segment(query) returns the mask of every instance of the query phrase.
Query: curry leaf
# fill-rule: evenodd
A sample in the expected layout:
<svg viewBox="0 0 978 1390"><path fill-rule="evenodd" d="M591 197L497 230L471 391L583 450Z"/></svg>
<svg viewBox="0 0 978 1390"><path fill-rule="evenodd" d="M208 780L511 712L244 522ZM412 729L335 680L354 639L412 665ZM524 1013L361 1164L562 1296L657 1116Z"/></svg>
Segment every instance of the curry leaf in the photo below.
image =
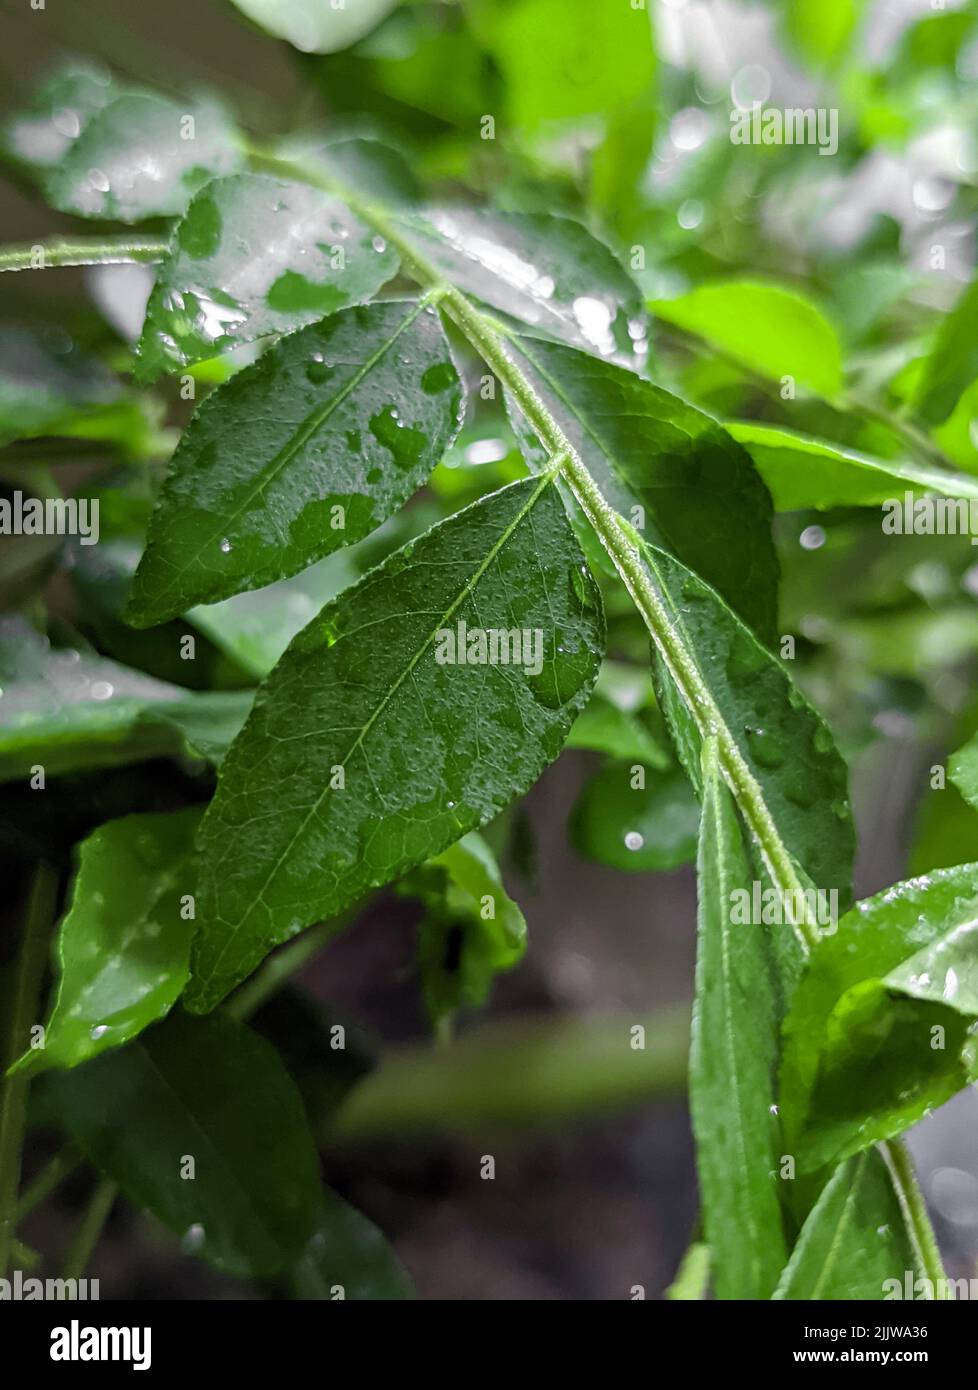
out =
<svg viewBox="0 0 978 1390"><path fill-rule="evenodd" d="M922 417L931 424L937 424L947 419L962 393L978 376L978 332L975 327L978 314L978 282L973 282L964 291L952 312L942 319L932 350L926 361L916 396L916 406Z"/></svg>
<svg viewBox="0 0 978 1390"><path fill-rule="evenodd" d="M59 981L53 1011L45 1030L43 1046L25 1053L17 1068L73 1067L130 1040L169 1011L179 996L189 975L191 937L193 932L193 838L201 812L194 808L174 813L134 815L102 825L82 843L69 911L62 922L58 939Z"/></svg>
<svg viewBox="0 0 978 1390"><path fill-rule="evenodd" d="M614 760L586 784L571 814L573 843L582 855L621 870L639 872L672 869L695 858L700 808L686 774L674 766L664 770Z"/></svg>
<svg viewBox="0 0 978 1390"><path fill-rule="evenodd" d="M271 34L286 40L304 53L331 53L357 42L381 21L394 7L396 0L344 0L343 4L337 5L319 0L232 0L240 11Z"/></svg>
<svg viewBox="0 0 978 1390"><path fill-rule="evenodd" d="M978 809L978 733L950 757L948 765L949 776L964 798L970 805Z"/></svg>
<svg viewBox="0 0 978 1390"><path fill-rule="evenodd" d="M198 603L209 603L296 573L312 562L363 537L400 506L424 481L456 431L461 397L459 381L439 319L419 301L398 301L347 310L288 336L203 402L181 439L150 526L147 548L134 579L129 620L142 627L169 618Z"/></svg>
<svg viewBox="0 0 978 1390"><path fill-rule="evenodd" d="M319 1225L292 1271L292 1281L297 1298L309 1300L379 1301L408 1299L414 1296L410 1279L383 1236L369 1220L327 1188L320 1195Z"/></svg>
<svg viewBox="0 0 978 1390"><path fill-rule="evenodd" d="M262 687L247 724L225 760L217 793L202 827L201 925L187 1000L197 1011L211 1008L278 943L317 919L333 917L370 887L388 882L484 823L529 786L558 752L596 677L604 635L600 601L549 479L528 479L479 501L395 554L329 606L298 636ZM502 665L504 634L520 639L521 666L509 640Z"/></svg>

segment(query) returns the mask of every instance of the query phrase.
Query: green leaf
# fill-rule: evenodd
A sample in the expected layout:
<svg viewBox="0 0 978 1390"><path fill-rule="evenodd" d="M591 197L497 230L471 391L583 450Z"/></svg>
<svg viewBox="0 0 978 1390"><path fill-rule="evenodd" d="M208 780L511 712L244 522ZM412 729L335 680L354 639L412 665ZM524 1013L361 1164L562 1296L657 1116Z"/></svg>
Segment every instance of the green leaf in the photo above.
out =
<svg viewBox="0 0 978 1390"><path fill-rule="evenodd" d="M695 855L700 816L699 806L686 773L675 767L662 771L640 765L639 770L644 785L636 787L636 764L612 762L586 784L571 814L571 826L574 845L583 856L621 870L639 872L671 869L691 861Z"/></svg>
<svg viewBox="0 0 978 1390"><path fill-rule="evenodd" d="M46 195L55 208L80 216L134 223L150 217L183 214L194 192L210 178L235 172L243 158L234 126L221 106L206 98L182 104L147 93L123 94L95 114L46 179Z"/></svg>
<svg viewBox="0 0 978 1390"><path fill-rule="evenodd" d="M782 843L817 888L838 889L843 905L849 901L855 835L847 798L848 772L823 721L794 686L783 665L770 654L711 589L670 556L646 543L639 543L649 572L659 589L672 627L679 632L717 712L710 719L722 721L742 761L761 791L768 817ZM660 705L685 770L697 787L700 782L701 739L688 708L660 657L653 657Z"/></svg>
<svg viewBox="0 0 978 1390"><path fill-rule="evenodd" d="M926 1236L919 1232L911 1212L921 1200L909 1167L887 1147L883 1150L871 1149L837 1166L806 1220L773 1298L792 1301L831 1300L876 1301L905 1295L907 1276L912 1289L918 1277L929 1281L933 1264L924 1248ZM923 1297L943 1297L941 1291L922 1283ZM910 1297L921 1296L915 1288Z"/></svg>
<svg viewBox="0 0 978 1390"><path fill-rule="evenodd" d="M521 336L511 347L521 367L600 487L606 501L642 533L676 554L684 563L713 585L750 625L771 639L776 631L778 564L770 532L771 503L748 455L712 417L619 366L557 344ZM540 447L528 442L523 450L532 466L545 466ZM728 542L736 534L736 547Z"/></svg>
<svg viewBox="0 0 978 1390"><path fill-rule="evenodd" d="M786 34L813 69L836 65L848 47L861 12L862 0L793 0L783 11Z"/></svg>
<svg viewBox="0 0 978 1390"><path fill-rule="evenodd" d="M93 116L118 95L118 89L107 70L89 60L72 57L57 66L35 91L26 107L7 118L0 127L0 148L14 158L37 169L51 168L61 162Z"/></svg>
<svg viewBox="0 0 978 1390"><path fill-rule="evenodd" d="M593 5L590 0L516 0L514 5L489 7L484 3L477 7L487 41L502 70L512 119L515 123L534 129L545 122L613 111L627 105L649 88L655 77L656 61L649 13L624 3Z"/></svg>
<svg viewBox="0 0 978 1390"><path fill-rule="evenodd" d="M615 355L629 366L635 363L635 341L645 335L642 301L637 288L612 251L577 222L547 213L509 213L452 207L428 210L425 214L402 213L394 220L398 230L449 282L493 308L547 336L604 355Z"/></svg>
<svg viewBox="0 0 978 1390"><path fill-rule="evenodd" d="M916 394L916 409L923 419L932 425L947 420L962 393L978 376L978 280L965 289L954 308L941 322L932 350L925 363Z"/></svg>
<svg viewBox="0 0 978 1390"><path fill-rule="evenodd" d="M342 5L333 4L331 0L232 0L240 11L270 34L286 40L303 53L332 53L350 46L365 36L394 8L398 0L345 0Z"/></svg>
<svg viewBox="0 0 978 1390"><path fill-rule="evenodd" d="M815 304L799 293L772 284L750 281L719 281L706 283L675 299L653 301L648 305L656 316L702 338L744 366L776 381L787 376L825 398L834 398L842 388L841 350L836 331Z"/></svg>
<svg viewBox="0 0 978 1390"><path fill-rule="evenodd" d="M427 910L420 929L419 958L424 999L429 1017L436 1025L459 1009L480 1007L488 997L494 977L519 962L526 949L526 923L520 908L506 893L498 865L487 843L475 832L471 832L407 876L398 887L401 892L419 898Z"/></svg>
<svg viewBox="0 0 978 1390"><path fill-rule="evenodd" d="M707 1298L711 1258L709 1247L701 1241L694 1241L688 1248L674 1280L665 1293L665 1298L670 1301L697 1301Z"/></svg>
<svg viewBox="0 0 978 1390"><path fill-rule="evenodd" d="M978 482L973 478L913 461L878 459L837 444L776 427L756 424L750 421L727 422L727 431L748 450L771 494L776 511L787 511L811 508L822 510L846 506L876 506L911 489L978 501Z"/></svg>
<svg viewBox="0 0 978 1390"><path fill-rule="evenodd" d="M664 742L653 734L635 713L620 707L597 689L573 726L567 740L568 747L600 752L620 760L642 763L659 770L668 768L671 760Z"/></svg>
<svg viewBox="0 0 978 1390"><path fill-rule="evenodd" d="M217 767L243 726L253 702L254 690L201 692L181 701L159 706L144 715L144 722L152 721L173 729L179 737L185 754L205 759Z"/></svg>
<svg viewBox="0 0 978 1390"><path fill-rule="evenodd" d="M857 905L839 921L836 933L821 938L784 1025L785 1048L782 1075L782 1113L789 1140L797 1145L800 1166L808 1170L843 1159L877 1141L897 1135L967 1084L975 1069L970 1027L978 1012L978 867L973 864L942 870L897 885Z"/></svg>
<svg viewBox="0 0 978 1390"><path fill-rule="evenodd" d="M88 767L107 767L157 755L173 745L173 735L143 720L148 711L189 698L186 691L135 672L106 659L70 648L55 648L21 618L0 617L0 781L27 776L36 765L44 768L47 777Z"/></svg>
<svg viewBox="0 0 978 1390"><path fill-rule="evenodd" d="M147 549L135 576L128 616L137 627L160 622L200 603L209 603L284 578L365 535L398 509L423 483L456 431L462 391L440 320L419 301L396 301L349 309L286 337L201 403L176 450L150 526Z"/></svg>
<svg viewBox="0 0 978 1390"><path fill-rule="evenodd" d="M604 634L599 595L577 549L555 491L547 480L528 479L481 500L390 557L323 611L297 638L261 688L247 725L224 762L218 791L200 831L204 867L198 937L188 1003L200 1012L212 1007L278 943L315 920L331 918L368 889L392 880L481 825L528 788L558 752L596 677ZM500 664L458 665L448 662L459 621L474 629L523 629L542 640L542 669Z"/></svg>
<svg viewBox="0 0 978 1390"><path fill-rule="evenodd" d="M238 344L289 331L349 305L368 301L398 269L398 255L357 220L339 200L311 186L252 174L243 174L211 182L198 192L175 230L170 252L159 267L139 345L138 379L150 382L162 372L221 353Z"/></svg>
<svg viewBox="0 0 978 1390"><path fill-rule="evenodd" d="M764 926L730 922L734 892L751 890L752 881L735 807L721 777L714 741L704 744L702 823L698 855L698 946L690 1060L690 1108L694 1129L705 1239L713 1257L715 1293L719 1299L769 1299L787 1256L778 1191L780 1137L774 1113L778 1040L777 997Z"/></svg>
<svg viewBox="0 0 978 1390"><path fill-rule="evenodd" d="M60 1121L94 1166L114 1180L133 1203L146 1208L181 1238L188 1253L197 1253L225 1272L240 1276L268 1276L293 1265L302 1255L321 1218L318 1160L300 1097L272 1048L246 1027L224 1015L200 1019L176 1013L122 1049L107 1053L75 1071L49 1074L45 1084ZM185 1177L188 1158L194 1160L194 1180Z"/></svg>
<svg viewBox="0 0 978 1390"><path fill-rule="evenodd" d="M379 1301L411 1299L414 1295L410 1279L383 1236L370 1221L328 1189L321 1193L319 1226L292 1272L292 1281L296 1297L304 1300L331 1301L341 1297L346 1301Z"/></svg>
<svg viewBox="0 0 978 1390"><path fill-rule="evenodd" d="M978 733L948 759L948 769L950 778L966 801L974 808L978 810Z"/></svg>
<svg viewBox="0 0 978 1390"><path fill-rule="evenodd" d="M99 826L81 845L69 908L58 935L58 986L53 1010L45 1031L44 1046L27 1052L16 1065L19 1070L73 1067L130 1040L171 1010L189 977L191 939L195 923L180 910L194 891L193 840L201 812L195 808L178 812L134 815Z"/></svg>

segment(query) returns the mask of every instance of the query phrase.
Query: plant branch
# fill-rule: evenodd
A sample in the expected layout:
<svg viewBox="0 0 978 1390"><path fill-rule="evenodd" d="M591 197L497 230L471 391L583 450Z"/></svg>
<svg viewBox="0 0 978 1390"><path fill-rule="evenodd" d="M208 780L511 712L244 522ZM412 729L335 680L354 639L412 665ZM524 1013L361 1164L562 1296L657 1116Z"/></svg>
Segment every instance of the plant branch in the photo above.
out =
<svg viewBox="0 0 978 1390"><path fill-rule="evenodd" d="M21 951L17 969L9 1029L5 1043L4 1068L9 1067L27 1047L30 1029L36 1018L37 1002L46 962L49 934L55 908L58 879L56 869L42 861L37 866L28 897ZM0 1277L6 1275L14 1234L29 1081L23 1072L3 1077L0 1099Z"/></svg>
<svg viewBox="0 0 978 1390"><path fill-rule="evenodd" d="M225 1007L227 1014L244 1022L256 1012L330 940L341 932L353 919L360 908L355 908L339 917L319 924L301 935L270 956L256 973L238 989Z"/></svg>
<svg viewBox="0 0 978 1390"><path fill-rule="evenodd" d="M62 1181L81 1166L83 1159L78 1152L69 1146L56 1155L24 1190L17 1204L16 1211L16 1219L18 1223L40 1204Z"/></svg>
<svg viewBox="0 0 978 1390"><path fill-rule="evenodd" d="M103 1179L95 1187L72 1241L65 1259L64 1279L78 1279L82 1277L101 1234L117 1194L117 1185L109 1179Z"/></svg>
<svg viewBox="0 0 978 1390"><path fill-rule="evenodd" d="M109 241L92 237L69 239L59 236L29 244L0 248L0 272L44 269L102 264L142 263L160 261L169 248L167 242L138 239L124 239Z"/></svg>
<svg viewBox="0 0 978 1390"><path fill-rule="evenodd" d="M916 1253L919 1265L934 1288L936 1298L946 1298L946 1274L920 1188L917 1182L910 1156L902 1140L896 1139L881 1143L879 1147L891 1177L911 1243Z"/></svg>

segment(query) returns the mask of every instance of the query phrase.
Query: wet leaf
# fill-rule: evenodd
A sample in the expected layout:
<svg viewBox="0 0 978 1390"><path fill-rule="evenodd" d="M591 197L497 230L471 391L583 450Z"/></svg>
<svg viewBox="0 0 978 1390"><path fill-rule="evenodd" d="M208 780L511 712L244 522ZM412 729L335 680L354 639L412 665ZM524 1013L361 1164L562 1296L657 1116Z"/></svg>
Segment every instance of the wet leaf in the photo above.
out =
<svg viewBox="0 0 978 1390"><path fill-rule="evenodd" d="M950 778L966 801L974 808L978 810L978 733L951 756L947 765Z"/></svg>
<svg viewBox="0 0 978 1390"><path fill-rule="evenodd" d="M319 1226L292 1272L292 1281L296 1297L306 1300L333 1301L340 1297L347 1301L380 1301L412 1299L414 1293L410 1278L379 1230L364 1216L328 1189L321 1193Z"/></svg>
<svg viewBox="0 0 978 1390"><path fill-rule="evenodd" d="M597 673L604 633L599 600L550 483L530 478L485 498L396 553L328 607L299 635L261 688L249 721L224 762L219 787L202 828L201 922L188 1001L195 1010L210 1009L278 943L314 921L333 917L370 887L390 881L486 822L531 784L559 751ZM524 665L485 664L450 664L461 621L470 629L527 630L531 651ZM542 662L535 676L533 653L542 644Z"/></svg>
<svg viewBox="0 0 978 1390"><path fill-rule="evenodd" d="M712 1255L714 1291L719 1299L766 1299L771 1296L787 1256L780 1204L778 1168L781 1146L775 1106L775 1078L778 1049L777 991L773 977L766 929L759 924L732 923L733 893L750 890L755 872L750 869L734 804L721 778L714 742L704 745L702 822L698 854L698 945L690 1059L690 1109L695 1138L705 1239Z"/></svg>
<svg viewBox="0 0 978 1390"><path fill-rule="evenodd" d="M45 1085L62 1124L90 1161L118 1184L128 1199L150 1211L181 1238L185 1252L199 1255L225 1272L241 1276L268 1276L290 1267L302 1255L321 1218L318 1160L300 1096L273 1049L245 1026L223 1015L199 1020L177 1012L122 1049L106 1053L77 1070L50 1074ZM193 1180L188 1179L188 1160L193 1162Z"/></svg>
<svg viewBox="0 0 978 1390"><path fill-rule="evenodd" d="M161 373L267 335L285 333L350 305L367 301L398 269L398 256L349 212L342 202L311 186L250 174L243 174L213 181L197 193L174 233L171 250L158 270L139 347L138 379L149 382Z"/></svg>
<svg viewBox="0 0 978 1390"><path fill-rule="evenodd" d="M53 1011L45 1029L44 1046L24 1053L17 1069L71 1068L132 1039L171 1010L189 977L191 939L195 923L185 910L194 890L193 841L201 811L193 808L179 812L135 815L103 824L82 842L69 907L58 934L58 986Z"/></svg>
<svg viewBox="0 0 978 1390"><path fill-rule="evenodd" d="M418 301L398 301L347 310L287 336L203 402L180 440L151 522L147 548L134 579L128 617L138 627L160 622L197 604L210 603L282 579L367 534L399 508L422 485L457 429L462 390L439 319Z"/></svg>
<svg viewBox="0 0 978 1390"><path fill-rule="evenodd" d="M691 861L695 855L700 816L699 804L685 773L674 767L664 771L652 766L615 761L587 782L571 814L571 828L574 845L583 856L625 871L640 872L671 869Z"/></svg>
<svg viewBox="0 0 978 1390"><path fill-rule="evenodd" d="M9 155L36 169L46 169L58 165L65 157L93 116L118 96L118 88L107 70L91 60L73 57L57 66L33 93L27 105L7 118L0 127L0 145Z"/></svg>

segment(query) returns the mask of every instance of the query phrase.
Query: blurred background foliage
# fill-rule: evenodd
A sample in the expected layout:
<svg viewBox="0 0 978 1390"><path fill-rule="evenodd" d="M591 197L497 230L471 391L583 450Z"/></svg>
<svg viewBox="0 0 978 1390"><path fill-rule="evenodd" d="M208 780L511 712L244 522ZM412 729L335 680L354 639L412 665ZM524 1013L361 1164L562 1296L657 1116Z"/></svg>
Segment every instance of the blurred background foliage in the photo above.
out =
<svg viewBox="0 0 978 1390"><path fill-rule="evenodd" d="M977 730L978 556L967 536L883 536L878 501L904 490L890 476L871 498L829 487L819 509L795 510L796 433L884 464L913 464L978 476L978 331L965 294L974 274L978 168L978 5L891 0L805 0L769 4L711 0L365 0L321 33L316 2L176 0L165 6L7 0L2 5L4 243L100 228L48 210L35 190L39 161L57 165L71 139L70 111L130 85L221 101L254 137L365 133L399 149L418 180L437 201L561 213L584 223L621 257L651 308L633 332L651 379L737 426L774 493L782 578L780 624L793 674L829 721L851 766L860 840L858 896L912 873L976 857L978 813L931 771ZM475 1138L448 1134L450 1076L436 1077L420 1133L390 1133L370 1114L329 1158L333 1181L390 1232L424 1295L621 1298L637 1282L658 1295L676 1267L696 1206L682 1090L682 1010L692 990L696 805L666 740L647 674L646 634L625 595L605 576L610 658L567 752L526 800L485 832L529 927L529 953L487 995L492 974L515 957L505 944L469 958L456 992L437 974L446 932L466 916L444 865L376 902L306 970L306 993L367 1029L394 1077L455 1007L468 1046L488 1038L487 1092L520 1063L506 1020L566 1015L597 1030L559 1055L581 1081L557 1128L540 1138L524 1113L499 1141L501 1181L478 1181ZM120 618L156 484L191 409L176 379L137 389L128 374L154 272L147 265L3 276L0 315L0 486L100 497L102 541L90 549L56 538L4 537L0 550L0 683L28 624L60 647L117 661L133 675L234 698L249 690L321 604L411 535L523 471L518 447L499 407L479 400L422 497L365 541L291 580L190 613L198 659L178 659L183 620L135 633ZM13 883L36 852L67 854L83 833L112 815L172 807L207 792L210 770L141 730L125 751L135 764L92 771L67 763L41 808L21 781L0 786L0 848ZM958 1127L944 1113L917 1142L924 1184L953 1265L975 1259L978 1163L959 1154ZM217 1278L169 1257L142 1231L137 1258L121 1216L105 1267L119 1292L209 1290ZM839 147L733 144L730 114L756 105L837 110ZM662 1067L651 1064L636 1096L619 1094L612 1064L596 1066L606 1028L652 1019L660 1032ZM976 380L959 380L945 416L926 411L926 359L949 321ZM252 345L192 369L200 393L258 354ZM741 281L743 299L705 300L701 294ZM644 790L629 780L636 763L647 769ZM592 1112L629 1101L611 1120Z"/></svg>

